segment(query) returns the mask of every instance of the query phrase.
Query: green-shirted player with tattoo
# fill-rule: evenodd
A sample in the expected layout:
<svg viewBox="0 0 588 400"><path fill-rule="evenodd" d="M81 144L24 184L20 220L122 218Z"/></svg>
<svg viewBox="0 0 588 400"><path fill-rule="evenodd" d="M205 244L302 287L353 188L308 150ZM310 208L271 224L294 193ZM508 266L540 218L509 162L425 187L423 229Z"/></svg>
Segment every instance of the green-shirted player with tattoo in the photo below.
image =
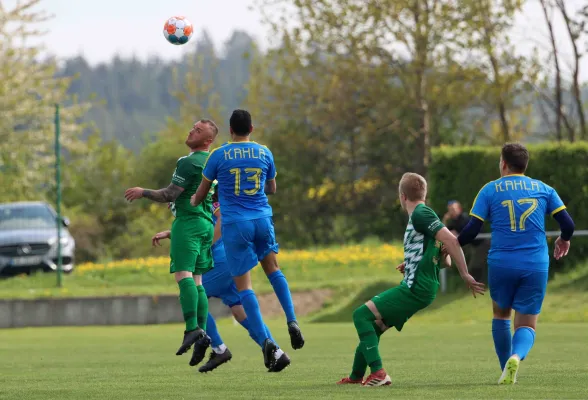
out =
<svg viewBox="0 0 588 400"><path fill-rule="evenodd" d="M377 295L354 311L353 319L360 341L355 353L352 371L349 377L344 378L337 384L361 384L368 387L390 385L392 380L383 367L379 352L379 342L381 334L393 325L399 332L412 315L431 304L435 298L439 287L438 275L443 261L447 267L451 265L451 256L455 261L460 274L474 294L484 294L484 284L478 282L469 274L464 256L456 237L444 226L433 210L425 205L427 186L426 180L420 175L413 173L403 174L399 187L399 195L402 207L410 216L404 238L404 262L396 268L404 274L404 278L400 285ZM362 379L369 365L371 374L364 380ZM449 255L445 257L441 252L442 243Z"/></svg>
<svg viewBox="0 0 588 400"><path fill-rule="evenodd" d="M197 365L204 358L206 350L210 343L210 338L205 334L208 311L208 300L202 282L202 275L213 267L211 249L213 234L211 193L203 203L195 207L191 206L190 199L201 183L203 167L209 154L209 150L218 133L218 128L212 120L200 120L193 126L185 142L192 152L188 155L179 159L172 177L171 184L166 188L158 190L151 190L138 187L127 189L124 197L129 201L144 198L163 203L171 202L175 218L171 227L170 273L173 273L180 290L180 301L186 327L182 343L175 355L182 355L195 345L190 362L191 366Z"/></svg>

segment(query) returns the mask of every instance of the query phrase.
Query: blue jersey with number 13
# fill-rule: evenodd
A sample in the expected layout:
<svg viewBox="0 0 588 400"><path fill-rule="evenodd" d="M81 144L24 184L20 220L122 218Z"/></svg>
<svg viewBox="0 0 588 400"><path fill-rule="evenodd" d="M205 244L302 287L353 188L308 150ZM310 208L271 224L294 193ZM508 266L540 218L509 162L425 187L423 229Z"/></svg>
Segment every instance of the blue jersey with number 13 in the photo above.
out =
<svg viewBox="0 0 588 400"><path fill-rule="evenodd" d="M264 192L266 180L276 179L276 171L272 152L266 147L254 142L230 142L212 151L205 165L203 172L204 178L210 181L218 180L219 201L222 206L222 225L242 221L246 221L273 216L272 209Z"/></svg>
<svg viewBox="0 0 588 400"><path fill-rule="evenodd" d="M553 215L566 207L555 190L541 181L522 175L508 175L489 183L481 189L476 198L470 214L483 221L488 219L491 224L491 248L488 255L488 266L494 266L530 270L548 270L549 264L548 248L545 233L545 214Z"/></svg>

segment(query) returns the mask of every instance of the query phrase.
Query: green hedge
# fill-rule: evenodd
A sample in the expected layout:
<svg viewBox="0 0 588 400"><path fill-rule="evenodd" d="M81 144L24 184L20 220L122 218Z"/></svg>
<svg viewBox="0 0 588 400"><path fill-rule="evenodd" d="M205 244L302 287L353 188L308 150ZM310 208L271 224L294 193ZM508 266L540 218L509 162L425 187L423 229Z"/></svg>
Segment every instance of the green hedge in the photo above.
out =
<svg viewBox="0 0 588 400"><path fill-rule="evenodd" d="M432 161L429 171L429 204L441 215L445 214L447 201L453 199L460 201L467 212L470 208L476 195L483 185L492 180L499 178L499 169L500 147L439 147L432 152ZM579 143L547 144L529 145L530 159L527 175L540 180L555 188L566 205L576 225L576 230L588 230L588 142ZM572 248L565 260L551 264L557 267L572 265L579 261L588 260L588 237L577 237L572 240ZM558 230L558 224L551 218L547 218L547 230ZM489 224L485 224L486 232Z"/></svg>

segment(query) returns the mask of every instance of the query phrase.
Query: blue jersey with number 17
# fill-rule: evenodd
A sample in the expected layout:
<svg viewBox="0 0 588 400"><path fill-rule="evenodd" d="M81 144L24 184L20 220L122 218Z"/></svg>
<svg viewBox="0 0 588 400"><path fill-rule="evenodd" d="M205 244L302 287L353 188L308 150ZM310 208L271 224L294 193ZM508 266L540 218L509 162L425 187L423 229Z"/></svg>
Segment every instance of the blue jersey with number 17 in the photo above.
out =
<svg viewBox="0 0 588 400"><path fill-rule="evenodd" d="M272 209L264 192L266 180L276 179L276 172L273 155L267 147L254 142L230 142L211 152L203 170L203 177L210 181L218 180L219 201L223 208L222 215L222 225L241 221L245 221L269 217L273 215Z"/></svg>
<svg viewBox="0 0 588 400"><path fill-rule="evenodd" d="M490 182L482 188L475 199L470 214L483 221L488 219L491 224L491 246L488 256L488 265L517 269L534 270L548 270L549 264L549 258L545 230L545 214L553 215L566 208L556 191L545 183L523 175L507 175L495 181Z"/></svg>

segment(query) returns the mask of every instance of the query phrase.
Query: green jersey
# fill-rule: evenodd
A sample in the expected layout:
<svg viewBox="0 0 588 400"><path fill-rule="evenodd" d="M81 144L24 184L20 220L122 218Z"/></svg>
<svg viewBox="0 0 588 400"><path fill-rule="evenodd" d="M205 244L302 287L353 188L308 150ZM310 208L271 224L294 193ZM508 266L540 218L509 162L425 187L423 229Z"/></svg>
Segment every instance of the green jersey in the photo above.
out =
<svg viewBox="0 0 588 400"><path fill-rule="evenodd" d="M202 203L195 207L190 204L190 199L198 188L202 180L202 172L209 152L202 151L198 151L178 159L175 170L172 177L171 183L177 186L184 188L184 190L170 207L173 213L176 218L202 218L212 223L212 195L210 194L206 197Z"/></svg>
<svg viewBox="0 0 588 400"><path fill-rule="evenodd" d="M435 236L444 226L432 209L423 204L419 204L414 210L410 217L404 236L405 277L402 283L409 287L414 294L424 299L430 300L435 298L439 286L440 256L441 243L435 239Z"/></svg>

